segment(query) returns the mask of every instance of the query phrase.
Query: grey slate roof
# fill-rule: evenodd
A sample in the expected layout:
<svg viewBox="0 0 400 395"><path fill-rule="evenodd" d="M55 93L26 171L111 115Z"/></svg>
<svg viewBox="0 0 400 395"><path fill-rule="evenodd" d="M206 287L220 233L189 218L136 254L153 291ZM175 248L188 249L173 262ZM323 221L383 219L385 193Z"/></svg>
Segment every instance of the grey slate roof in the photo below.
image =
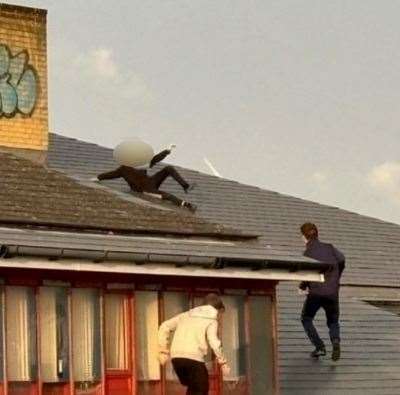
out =
<svg viewBox="0 0 400 395"><path fill-rule="evenodd" d="M0 193L0 222L5 223L31 224L41 226L65 227L108 231L109 230L130 232L193 235L205 235L219 237L240 237L245 236L241 231L207 221L199 217L191 215L183 209L178 211L170 210L162 210L122 199L101 189L95 191L91 188L80 184L63 174L8 153L0 152L0 180L1 184Z"/></svg>
<svg viewBox="0 0 400 395"><path fill-rule="evenodd" d="M339 209L222 179L185 169L179 169L185 177L199 184L190 196L194 203L198 204L201 217L242 229L245 232L254 232L260 234L260 248L297 256L304 249L299 236L298 228L304 221L313 221L319 225L321 239L333 242L347 256L347 266L342 282L341 298L342 320L343 357L336 365L327 358L318 362L309 359L308 354L311 348L303 332L299 318L302 300L297 294L295 285L281 283L278 288L279 338L279 367L281 374L282 395L400 395L400 317L359 300L364 296L384 294L383 289L400 288L400 226ZM50 139L49 166L67 173L72 176L87 179L115 166L110 149L53 134ZM317 323L326 340L327 335L324 318L320 312ZM113 182L106 185L119 190L128 190L123 182ZM179 188L169 181L165 189L176 194L180 194ZM359 285L357 294L351 285Z"/></svg>
<svg viewBox="0 0 400 395"><path fill-rule="evenodd" d="M298 296L294 287L287 284L280 284L278 298L280 358L280 367L282 395L336 395L341 394L362 395L366 394L375 395L383 395L387 394L396 395L400 394L400 318L396 315L371 305L354 297L352 287L341 287L341 315L342 359L337 363L332 362L328 356L318 361L313 360L307 356L312 349L302 330L299 316L303 298ZM330 353L329 339L323 312L318 312L316 324Z"/></svg>
<svg viewBox="0 0 400 395"><path fill-rule="evenodd" d="M291 256L299 256L304 248L299 233L299 226L306 221L316 222L320 228L321 239L330 241L346 254L348 265L341 283L348 284L400 287L400 226L336 208L328 206L219 178L182 168L177 168L186 178L199 184L188 196L198 207L197 215L210 221L224 224L243 231L260 235L258 247L261 251L269 250ZM111 149L61 136L51 134L48 158L48 166L83 180L87 180L101 172L112 169L117 165L113 161ZM166 190L177 195L183 196L182 190L172 181L168 181L165 186ZM129 191L124 181L114 181L104 184L114 189Z"/></svg>

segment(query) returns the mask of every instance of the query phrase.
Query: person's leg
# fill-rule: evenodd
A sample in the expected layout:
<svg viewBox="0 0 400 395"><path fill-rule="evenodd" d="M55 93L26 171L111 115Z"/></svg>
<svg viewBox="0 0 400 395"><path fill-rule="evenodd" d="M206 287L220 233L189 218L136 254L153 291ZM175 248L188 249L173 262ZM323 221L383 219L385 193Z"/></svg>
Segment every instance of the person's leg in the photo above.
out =
<svg viewBox="0 0 400 395"><path fill-rule="evenodd" d="M319 350L324 351L325 347L323 342L318 333L313 323L314 318L316 314L321 306L319 297L311 296L309 295L305 300L301 316L301 321L303 325L305 332L309 338L312 344L316 347L316 351Z"/></svg>
<svg viewBox="0 0 400 395"><path fill-rule="evenodd" d="M190 382L188 388L187 395L208 395L209 389L209 381L208 372L205 363L200 362L196 361L192 361L190 369Z"/></svg>
<svg viewBox="0 0 400 395"><path fill-rule="evenodd" d="M323 307L325 311L327 320L327 325L329 329L330 338L333 344L335 342L340 342L340 336L339 313L339 299L327 299L323 301L322 307Z"/></svg>
<svg viewBox="0 0 400 395"><path fill-rule="evenodd" d="M153 181L155 187L158 189L166 179L166 178L171 177L178 183L181 185L184 190L187 190L190 186L176 170L173 166L167 166L163 168L163 169L151 176L151 180Z"/></svg>
<svg viewBox="0 0 400 395"><path fill-rule="evenodd" d="M324 308L326 315L330 338L333 346L332 357L333 360L338 360L340 357L340 330L339 317L340 313L339 308L339 299L335 298L329 299L327 298L323 303L322 307Z"/></svg>
<svg viewBox="0 0 400 395"><path fill-rule="evenodd" d="M174 195L164 191L157 191L162 197L162 199L170 201L176 205L178 206L187 208L192 211L196 211L196 206L193 204L183 200L179 198Z"/></svg>
<svg viewBox="0 0 400 395"><path fill-rule="evenodd" d="M171 361L172 364L175 372L181 384L187 387L189 383L190 377L190 371L188 371L188 364L186 359L178 358L173 358Z"/></svg>

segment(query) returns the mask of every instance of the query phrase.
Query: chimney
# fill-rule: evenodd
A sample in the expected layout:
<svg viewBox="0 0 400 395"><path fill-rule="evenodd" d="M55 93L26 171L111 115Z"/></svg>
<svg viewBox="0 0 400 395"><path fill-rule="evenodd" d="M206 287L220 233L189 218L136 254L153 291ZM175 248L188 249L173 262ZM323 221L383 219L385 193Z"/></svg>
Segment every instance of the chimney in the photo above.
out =
<svg viewBox="0 0 400 395"><path fill-rule="evenodd" d="M41 163L45 162L47 154L48 142L48 116L47 67L46 10L18 6L0 3L0 150L10 152Z"/></svg>

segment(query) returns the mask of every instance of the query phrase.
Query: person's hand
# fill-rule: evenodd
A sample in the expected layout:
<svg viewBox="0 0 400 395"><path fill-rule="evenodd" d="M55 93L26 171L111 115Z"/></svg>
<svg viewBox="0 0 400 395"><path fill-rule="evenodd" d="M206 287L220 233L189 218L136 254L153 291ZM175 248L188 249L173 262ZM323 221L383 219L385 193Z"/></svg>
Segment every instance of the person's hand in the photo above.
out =
<svg viewBox="0 0 400 395"><path fill-rule="evenodd" d="M99 182L99 179L96 177L92 177L92 179L91 177L89 181L94 182Z"/></svg>
<svg viewBox="0 0 400 395"><path fill-rule="evenodd" d="M308 295L309 293L309 288L304 289L298 288L298 294L301 295Z"/></svg>
<svg viewBox="0 0 400 395"><path fill-rule="evenodd" d="M225 362L222 366L221 364L221 369L223 376L229 376L231 372L231 370L230 366L226 363Z"/></svg>
<svg viewBox="0 0 400 395"><path fill-rule="evenodd" d="M169 358L169 354L165 352L159 352L158 356L158 360L161 366L163 366L168 362Z"/></svg>

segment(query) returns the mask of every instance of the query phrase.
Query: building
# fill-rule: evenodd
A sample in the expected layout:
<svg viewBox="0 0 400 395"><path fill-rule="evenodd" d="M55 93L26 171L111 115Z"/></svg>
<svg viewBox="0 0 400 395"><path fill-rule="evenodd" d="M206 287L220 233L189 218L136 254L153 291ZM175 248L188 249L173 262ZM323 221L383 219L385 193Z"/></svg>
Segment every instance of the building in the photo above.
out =
<svg viewBox="0 0 400 395"><path fill-rule="evenodd" d="M87 181L100 172L114 167L111 150L48 132L46 37L46 13L42 10L0 4L0 158L1 201L0 216L0 276L2 280L0 302L0 394L111 394L183 394L170 368L160 369L156 360L156 332L159 322L199 302L202 294L211 290L222 291L228 309L222 324L222 337L233 369L231 376L223 380L211 360L210 365L212 394L252 395L277 394L398 394L400 381L400 318L397 314L400 297L398 259L400 248L400 226L349 212L180 168L186 178L199 184L191 196L199 208L195 216L152 197L130 194L123 182L115 181L98 185ZM343 357L336 365L327 359L314 361L308 358L309 347L299 321L302 299L296 293L296 282L305 279L321 282L326 265L303 258L298 228L306 219L320 224L321 236L335 243L347 255L347 267L342 284ZM177 185L166 183L167 190L180 195Z"/></svg>
<svg viewBox="0 0 400 395"><path fill-rule="evenodd" d="M182 390L170 368L161 369L157 360L157 334L159 323L165 319L200 303L204 294L210 291L222 292L227 308L222 334L233 369L231 376L223 380L213 360L209 362L212 393L277 393L277 365L276 286L279 280L306 280L323 281L323 272L330 266L303 257L299 252L265 245L258 233L221 223L160 202L89 183L85 177L58 171L57 161L64 160L74 167L74 160L56 153L66 145L56 144L49 152L47 93L46 11L1 4L0 13L0 174L1 182L0 237L1 243L0 286L0 393L11 395L55 394L181 394Z"/></svg>

